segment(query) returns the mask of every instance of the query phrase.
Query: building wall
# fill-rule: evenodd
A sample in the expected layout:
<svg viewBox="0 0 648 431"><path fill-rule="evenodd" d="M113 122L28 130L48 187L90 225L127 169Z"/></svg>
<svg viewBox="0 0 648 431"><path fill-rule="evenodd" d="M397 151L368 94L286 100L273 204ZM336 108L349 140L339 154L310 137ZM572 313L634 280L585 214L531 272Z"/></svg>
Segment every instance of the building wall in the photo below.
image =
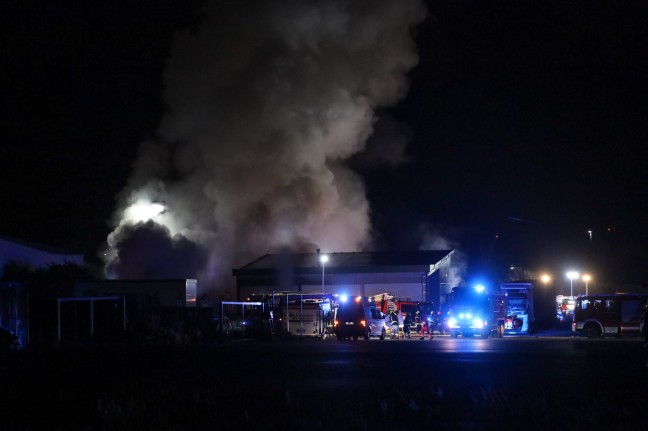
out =
<svg viewBox="0 0 648 431"><path fill-rule="evenodd" d="M455 287L453 283L454 281L451 277L451 259L444 259L437 267L433 273L427 277L428 295L427 302L431 302L438 306L445 304L447 296L451 291L452 287Z"/></svg>
<svg viewBox="0 0 648 431"><path fill-rule="evenodd" d="M421 263L421 259L412 259L412 263L397 258L392 262L382 259L377 264L368 257L351 262L348 267L342 265L320 268L315 265L308 266L307 262L302 267L293 267L277 266L275 261L267 256L241 269L232 271L236 277L237 299L242 300L252 296L271 295L273 291L286 291L310 293L332 293L369 296L385 293L390 293L398 298L424 302L434 302L438 307L451 289L450 271L452 251L448 251L445 257L437 255L437 259L442 259L434 264Z"/></svg>
<svg viewBox="0 0 648 431"><path fill-rule="evenodd" d="M323 290L321 282L316 284L312 278L304 283L288 285L284 283L281 287L273 285L268 278L258 278L255 282L247 280L239 285L239 300L244 300L252 295L270 295L273 291L290 291L308 293L323 293L343 294L354 296L368 296L385 293L389 293L399 298L423 302L426 291L425 278L421 279L419 272L412 274L403 274L395 275L390 273L388 278L383 274L354 274L327 278ZM390 278L392 282L379 282Z"/></svg>

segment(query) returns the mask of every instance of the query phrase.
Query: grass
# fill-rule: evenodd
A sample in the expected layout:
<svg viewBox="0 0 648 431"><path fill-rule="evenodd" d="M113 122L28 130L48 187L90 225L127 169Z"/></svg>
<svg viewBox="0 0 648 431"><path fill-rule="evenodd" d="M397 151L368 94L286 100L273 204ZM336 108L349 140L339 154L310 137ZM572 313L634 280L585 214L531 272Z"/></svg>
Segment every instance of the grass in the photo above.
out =
<svg viewBox="0 0 648 431"><path fill-rule="evenodd" d="M497 384L454 385L443 372L404 379L371 377L372 369L358 386L314 387L303 382L313 377L308 374L308 355L301 361L286 361L279 348L257 355L253 346L240 350L222 344L209 346L162 346L79 349L14 354L0 359L4 403L1 407L1 430L267 430L415 430L420 429L449 430L526 430L567 429L644 430L648 406L645 374L635 380L635 386L628 386L625 378L610 384L575 378L568 386L541 377L519 385L504 381ZM621 376L623 369L601 374L602 368L595 370L601 378Z"/></svg>

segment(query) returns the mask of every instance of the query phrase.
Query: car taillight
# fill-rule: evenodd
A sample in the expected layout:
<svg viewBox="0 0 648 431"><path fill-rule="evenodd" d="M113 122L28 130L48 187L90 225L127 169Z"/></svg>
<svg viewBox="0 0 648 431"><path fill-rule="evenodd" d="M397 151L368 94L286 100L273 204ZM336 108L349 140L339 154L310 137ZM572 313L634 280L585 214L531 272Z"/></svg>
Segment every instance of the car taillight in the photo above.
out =
<svg viewBox="0 0 648 431"><path fill-rule="evenodd" d="M366 326L366 324L365 320L363 320L360 322L362 326Z"/></svg>

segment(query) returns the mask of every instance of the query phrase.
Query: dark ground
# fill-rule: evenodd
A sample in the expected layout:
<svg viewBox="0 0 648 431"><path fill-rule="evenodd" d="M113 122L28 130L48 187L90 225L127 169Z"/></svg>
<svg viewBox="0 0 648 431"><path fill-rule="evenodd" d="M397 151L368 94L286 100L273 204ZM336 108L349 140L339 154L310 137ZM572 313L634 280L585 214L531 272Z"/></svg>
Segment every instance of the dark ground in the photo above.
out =
<svg viewBox="0 0 648 431"><path fill-rule="evenodd" d="M589 339L552 335L482 340L439 336L432 340L345 341L296 339L270 342L238 341L213 345L137 347L123 346L14 353L0 359L0 379L2 383L1 430L262 430L266 429L431 430L526 430L567 429L644 430L648 413L648 367L644 366L643 345L641 339Z"/></svg>

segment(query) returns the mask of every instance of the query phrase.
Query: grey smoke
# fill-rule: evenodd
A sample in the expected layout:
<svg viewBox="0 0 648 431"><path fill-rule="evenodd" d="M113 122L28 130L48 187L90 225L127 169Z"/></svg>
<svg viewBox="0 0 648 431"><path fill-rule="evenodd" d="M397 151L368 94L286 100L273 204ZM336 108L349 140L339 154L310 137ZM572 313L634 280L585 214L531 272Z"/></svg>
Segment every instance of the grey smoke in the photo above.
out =
<svg viewBox="0 0 648 431"><path fill-rule="evenodd" d="M197 261L164 262L160 265L177 265L176 272L223 289L231 280L231 269L265 253L287 248L296 251L357 251L371 246L369 208L362 179L345 165L350 156L363 151L375 125L374 109L396 103L407 92L406 72L418 62L411 30L424 19L426 11L422 1L261 1L208 2L199 30L181 35L173 45L165 74L167 112L161 121L157 139L142 144L130 179L120 198L106 259L109 276L125 276L123 269L137 267L127 260L138 258L127 249L137 247L141 252L167 238L166 246L176 251L178 244L194 243ZM167 210L150 221L131 218L129 210L133 205L164 200ZM150 225L161 225L165 229L152 229ZM138 235L140 229L147 229L147 235Z"/></svg>
<svg viewBox="0 0 648 431"><path fill-rule="evenodd" d="M187 274L196 273L204 267L206 259L206 254L204 248L182 236L172 237L169 231L166 227L149 220L138 224L124 226L114 238L118 253L118 258L109 263L108 267L110 272L118 273L122 278L187 278Z"/></svg>
<svg viewBox="0 0 648 431"><path fill-rule="evenodd" d="M442 230L445 232L452 231L452 229L441 229L437 226L427 224L423 224L418 226L419 237L423 238L419 248L422 250L454 250L448 276L448 282L450 287L462 285L465 280L467 269L467 257L461 250L461 245L458 241L451 239L447 236L441 233Z"/></svg>

